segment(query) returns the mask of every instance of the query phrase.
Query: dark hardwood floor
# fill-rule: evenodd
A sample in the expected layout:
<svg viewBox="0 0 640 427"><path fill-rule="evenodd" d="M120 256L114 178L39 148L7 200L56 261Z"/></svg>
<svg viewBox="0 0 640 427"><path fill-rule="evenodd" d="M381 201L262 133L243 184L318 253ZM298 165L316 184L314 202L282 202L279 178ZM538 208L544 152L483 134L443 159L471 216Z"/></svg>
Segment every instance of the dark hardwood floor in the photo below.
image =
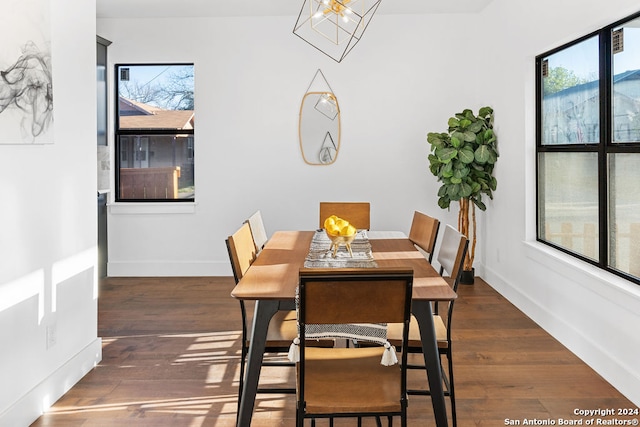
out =
<svg viewBox="0 0 640 427"><path fill-rule="evenodd" d="M234 426L235 422L240 335L239 305L230 295L234 280L229 277L201 278L108 278L100 284L98 334L103 340L103 361L34 423L33 427L125 426L162 427ZM525 426L527 420L552 420L559 426L559 419L586 420L591 417L573 415L575 409L636 408L630 402L591 369L481 280L477 279L475 285L461 285L454 317L454 352L459 426L503 426L514 420ZM258 395L252 426L294 426L295 403L293 395L264 395ZM430 400L423 396L410 396L409 426L434 425ZM293 374L280 368L265 368L260 381L264 384L292 384ZM411 380L413 385L425 383L423 372L413 371ZM335 425L356 425L352 420L343 420ZM604 417L626 419L630 417Z"/></svg>

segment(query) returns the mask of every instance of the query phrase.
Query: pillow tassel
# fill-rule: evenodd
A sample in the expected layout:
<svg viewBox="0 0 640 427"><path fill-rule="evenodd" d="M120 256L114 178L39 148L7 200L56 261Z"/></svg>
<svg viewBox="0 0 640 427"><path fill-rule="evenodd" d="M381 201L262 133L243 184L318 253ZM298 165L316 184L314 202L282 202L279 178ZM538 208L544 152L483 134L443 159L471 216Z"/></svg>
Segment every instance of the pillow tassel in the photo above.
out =
<svg viewBox="0 0 640 427"><path fill-rule="evenodd" d="M397 355L394 347L390 345L391 344L387 341L384 345L385 349L382 357L381 364L385 366L390 366L394 365L398 363Z"/></svg>
<svg viewBox="0 0 640 427"><path fill-rule="evenodd" d="M288 354L288 358L290 362L296 363L300 361L300 348L299 350L300 338L296 337L290 346Z"/></svg>

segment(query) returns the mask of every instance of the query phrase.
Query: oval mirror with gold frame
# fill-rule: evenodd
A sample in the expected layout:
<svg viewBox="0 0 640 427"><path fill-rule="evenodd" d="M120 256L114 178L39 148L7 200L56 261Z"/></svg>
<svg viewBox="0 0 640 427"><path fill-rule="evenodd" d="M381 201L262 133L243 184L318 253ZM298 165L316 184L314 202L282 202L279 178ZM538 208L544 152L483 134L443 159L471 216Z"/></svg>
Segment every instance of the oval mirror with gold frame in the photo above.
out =
<svg viewBox="0 0 640 427"><path fill-rule="evenodd" d="M340 110L337 98L331 89L322 72L318 70L305 94L301 103L299 118L299 139L301 152L305 163L312 165L328 165L335 162L340 148L340 137L341 129ZM319 75L323 78L327 90L311 90Z"/></svg>

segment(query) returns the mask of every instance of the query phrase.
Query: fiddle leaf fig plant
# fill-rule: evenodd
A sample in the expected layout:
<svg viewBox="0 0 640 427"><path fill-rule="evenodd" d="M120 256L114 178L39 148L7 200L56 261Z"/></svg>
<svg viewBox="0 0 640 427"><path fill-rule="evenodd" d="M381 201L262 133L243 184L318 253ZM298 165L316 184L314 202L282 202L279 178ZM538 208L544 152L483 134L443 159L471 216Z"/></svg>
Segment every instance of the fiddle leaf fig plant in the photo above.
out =
<svg viewBox="0 0 640 427"><path fill-rule="evenodd" d="M451 202L459 202L458 230L470 239L470 246L464 265L464 270L471 270L475 256L476 236L476 223L475 206L483 211L487 209L482 199L483 194L493 199L493 192L497 187L497 180L492 174L498 158L497 137L493 129L494 116L492 107L482 107L476 116L470 108L456 114L448 120L448 131L443 133L429 132L426 138L432 149L428 157L430 171L442 184L438 192L438 205L443 209L449 209Z"/></svg>

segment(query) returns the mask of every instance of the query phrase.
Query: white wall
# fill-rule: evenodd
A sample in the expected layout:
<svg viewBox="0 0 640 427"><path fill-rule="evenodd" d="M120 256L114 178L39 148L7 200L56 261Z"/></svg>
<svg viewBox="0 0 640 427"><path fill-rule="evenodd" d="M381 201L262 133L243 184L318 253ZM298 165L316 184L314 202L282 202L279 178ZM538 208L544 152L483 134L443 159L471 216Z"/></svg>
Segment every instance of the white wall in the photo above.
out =
<svg viewBox="0 0 640 427"><path fill-rule="evenodd" d="M0 189L2 207L0 213L0 321L0 426L27 426L101 359L101 343L97 335L97 293L95 277L96 251L96 128L95 3L83 0L52 0L52 55L54 110L54 145L0 145ZM47 329L52 335L47 346Z"/></svg>
<svg viewBox="0 0 640 427"><path fill-rule="evenodd" d="M372 228L408 230L414 209L445 216L435 203L438 185L428 171L426 133L430 130L445 131L448 116L466 106L480 107L462 96L461 89L448 83L459 72L447 65L450 45L441 43L448 28L449 17L396 17L377 15L362 41L340 65L291 34L295 17L165 20L98 20L98 33L113 42L109 49L110 63L180 61L195 62L196 106L196 205L192 212L166 214L112 206L109 222L109 275L231 275L224 241L255 209L261 209L268 233L278 229L315 229L318 225L318 202L322 200L369 200L372 205ZM317 69L321 69L338 97L342 113L342 145L336 164L327 167L305 165L299 150L297 128L301 100ZM453 44L460 35L454 33L445 36ZM458 20L469 21L469 17L457 16Z"/></svg>
<svg viewBox="0 0 640 427"><path fill-rule="evenodd" d="M596 370L636 404L640 406L640 335L636 332L640 321L640 287L594 268L535 242L535 73L534 60L535 56L592 32L640 10L637 0L616 0L609 2L576 0L559 2L547 0L532 2L505 0L495 0L482 14L487 43L486 57L489 63L483 72L488 81L481 89L481 98L493 105L496 111L496 123L501 157L496 168L498 190L485 222L484 253L484 278L532 318Z"/></svg>
<svg viewBox="0 0 640 427"><path fill-rule="evenodd" d="M195 62L196 72L196 205L183 212L166 213L161 207L112 206L109 218L109 275L231 275L224 241L254 210L261 209L269 233L279 229L317 228L317 208L319 200L369 200L372 204L372 228L408 230L413 210L419 209L455 225L456 213L439 210L436 203L438 184L428 171L426 132L445 130L447 117L466 107L494 106L501 156L496 169L499 186L487 215L480 213L480 240L476 260L476 271L636 403L640 404L640 371L636 360L640 350L640 337L631 330L640 323L640 288L535 244L534 127L534 56L632 13L638 6L634 0L610 0L605 11L601 2L578 0L533 2L496 0L481 15L376 16L362 41L340 65L324 57L292 34L293 17L162 20L98 20L98 34L114 42L109 53L110 62ZM301 98L317 68L321 68L339 99L343 122L342 149L335 164L328 167L308 166L302 161L297 142L297 118Z"/></svg>

